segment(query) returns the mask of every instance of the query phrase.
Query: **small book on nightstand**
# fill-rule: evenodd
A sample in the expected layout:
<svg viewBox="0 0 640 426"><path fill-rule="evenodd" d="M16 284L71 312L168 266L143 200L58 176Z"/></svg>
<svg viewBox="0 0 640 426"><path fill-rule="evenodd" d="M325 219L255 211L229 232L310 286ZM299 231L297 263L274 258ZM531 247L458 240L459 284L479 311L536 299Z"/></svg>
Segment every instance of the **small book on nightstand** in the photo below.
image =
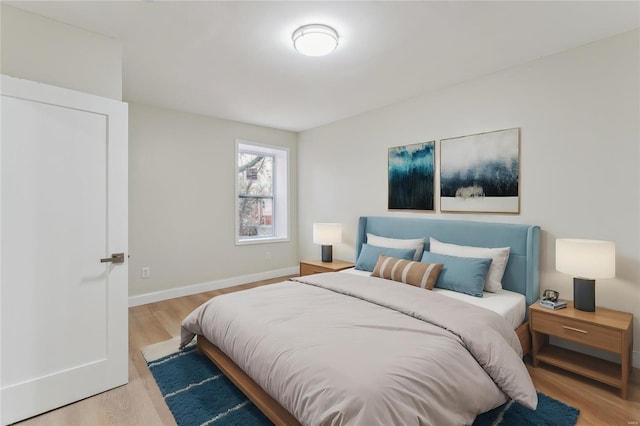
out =
<svg viewBox="0 0 640 426"><path fill-rule="evenodd" d="M541 306L551 309L557 310L558 309L566 308L567 306L567 301L565 300L560 300L554 301L546 299L541 299L539 302Z"/></svg>

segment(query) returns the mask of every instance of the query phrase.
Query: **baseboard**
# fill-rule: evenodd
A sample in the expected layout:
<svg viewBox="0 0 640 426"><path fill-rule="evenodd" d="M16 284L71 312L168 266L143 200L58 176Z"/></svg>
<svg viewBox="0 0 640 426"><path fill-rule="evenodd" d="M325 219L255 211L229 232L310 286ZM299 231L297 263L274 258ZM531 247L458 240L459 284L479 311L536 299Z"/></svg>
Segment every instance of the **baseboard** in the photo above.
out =
<svg viewBox="0 0 640 426"><path fill-rule="evenodd" d="M132 307L171 299L210 291L228 287L290 275L294 275L299 273L299 266L293 267L234 277L213 281L189 285L156 292L148 293L140 295L129 296L128 302L128 306Z"/></svg>

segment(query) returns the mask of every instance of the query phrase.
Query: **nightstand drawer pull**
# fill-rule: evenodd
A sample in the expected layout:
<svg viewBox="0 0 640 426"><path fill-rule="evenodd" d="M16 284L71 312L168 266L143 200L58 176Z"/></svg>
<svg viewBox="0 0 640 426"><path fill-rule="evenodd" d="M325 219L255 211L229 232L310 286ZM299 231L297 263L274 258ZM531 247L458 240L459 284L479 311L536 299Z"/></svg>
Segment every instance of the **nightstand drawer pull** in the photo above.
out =
<svg viewBox="0 0 640 426"><path fill-rule="evenodd" d="M572 331L579 332L585 334L589 333L587 331L576 328L571 327L567 326L561 326L565 329Z"/></svg>

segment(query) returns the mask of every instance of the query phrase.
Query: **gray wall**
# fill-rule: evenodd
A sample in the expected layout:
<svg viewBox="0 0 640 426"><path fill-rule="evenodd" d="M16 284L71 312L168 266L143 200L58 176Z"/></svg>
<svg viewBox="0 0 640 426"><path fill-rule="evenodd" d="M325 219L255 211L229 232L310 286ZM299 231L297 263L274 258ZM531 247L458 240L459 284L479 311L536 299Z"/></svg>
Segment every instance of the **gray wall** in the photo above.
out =
<svg viewBox="0 0 640 426"><path fill-rule="evenodd" d="M130 149L129 163L130 287L130 295L141 295L193 284L200 284L297 266L297 148L297 137L296 133L131 103L129 107ZM290 148L290 241L286 242L235 246L235 138ZM151 268L151 277L147 279L140 278L143 265ZM270 260L265 259L267 250L271 256Z"/></svg>
<svg viewBox="0 0 640 426"><path fill-rule="evenodd" d="M504 71L470 81L355 117L303 132L299 135L299 179L300 255L304 260L318 258L320 247L311 243L312 223L326 221L343 223L345 242L333 248L335 258L353 260L357 217L363 215L384 215L527 223L540 225L543 231L541 289L550 288L560 291L562 297L572 299L572 277L555 272L555 238L562 237L601 239L615 241L617 249L617 275L615 279L599 280L596 289L597 305L634 313L635 351L640 350L640 120L640 32L636 30ZM390 147L515 127L521 127L521 215L401 213L387 211L387 151Z"/></svg>
<svg viewBox="0 0 640 426"><path fill-rule="evenodd" d="M119 41L27 12L2 4L0 8L0 73L11 76L40 82L96 95L122 100L122 45Z"/></svg>

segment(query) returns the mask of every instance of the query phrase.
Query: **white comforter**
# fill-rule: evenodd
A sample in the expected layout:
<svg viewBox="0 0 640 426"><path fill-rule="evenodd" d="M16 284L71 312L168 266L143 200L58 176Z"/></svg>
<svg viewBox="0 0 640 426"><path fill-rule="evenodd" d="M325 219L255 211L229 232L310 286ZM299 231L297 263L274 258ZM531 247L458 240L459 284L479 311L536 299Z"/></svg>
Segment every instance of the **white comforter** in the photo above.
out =
<svg viewBox="0 0 640 426"><path fill-rule="evenodd" d="M219 348L304 425L454 425L471 424L477 415L504 403L509 397L531 408L537 405L536 392L521 358L521 348L515 332L505 320L495 313L415 287L377 278L331 273L300 277L297 282L290 281L215 297L192 312L182 323L182 343L186 344L196 335L202 335Z"/></svg>

